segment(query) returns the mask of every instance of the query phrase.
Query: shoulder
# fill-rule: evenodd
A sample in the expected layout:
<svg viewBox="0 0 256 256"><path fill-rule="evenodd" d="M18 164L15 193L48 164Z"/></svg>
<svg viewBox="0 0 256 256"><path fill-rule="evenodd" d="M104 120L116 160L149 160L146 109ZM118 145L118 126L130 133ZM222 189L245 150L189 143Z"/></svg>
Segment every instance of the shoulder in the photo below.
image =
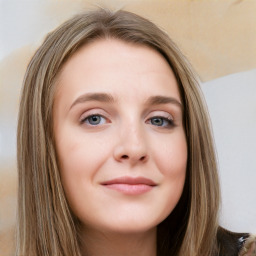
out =
<svg viewBox="0 0 256 256"><path fill-rule="evenodd" d="M219 256L256 256L256 236L248 233L237 233L229 231L221 227L219 227L217 235L217 239L219 250Z"/></svg>

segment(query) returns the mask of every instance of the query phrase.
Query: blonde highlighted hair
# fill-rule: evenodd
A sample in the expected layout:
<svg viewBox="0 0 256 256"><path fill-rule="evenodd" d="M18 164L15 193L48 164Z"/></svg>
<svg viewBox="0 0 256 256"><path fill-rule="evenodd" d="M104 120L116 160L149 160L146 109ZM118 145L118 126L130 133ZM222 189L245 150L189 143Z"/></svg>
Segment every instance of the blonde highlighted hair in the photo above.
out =
<svg viewBox="0 0 256 256"><path fill-rule="evenodd" d="M207 111L196 78L187 61L168 35L151 22L130 12L122 11L113 12L101 9L80 14L69 20L49 34L30 62L25 76L20 105L17 135L18 175L19 179L18 208L17 247L16 255L36 256L60 256L81 255L80 249L79 230L78 220L73 215L66 200L60 177L54 139L52 114L57 78L63 65L79 48L96 40L107 38L113 38L131 43L150 47L161 53L168 62L177 79L184 108L184 120L188 149L188 156L186 180L182 197L174 210L158 227L157 239L158 255L187 256L216 255L216 237L218 225L219 187L215 155Z"/></svg>

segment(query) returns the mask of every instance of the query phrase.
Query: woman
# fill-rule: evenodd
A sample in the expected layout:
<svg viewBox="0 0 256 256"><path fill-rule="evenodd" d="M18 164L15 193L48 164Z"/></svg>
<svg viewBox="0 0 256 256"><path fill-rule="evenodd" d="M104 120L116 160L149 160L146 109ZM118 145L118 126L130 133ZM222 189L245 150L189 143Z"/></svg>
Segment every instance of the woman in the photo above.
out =
<svg viewBox="0 0 256 256"><path fill-rule="evenodd" d="M19 211L17 255L149 255L238 255L239 251L243 254L253 243L254 239L247 234L233 234L218 227L219 187L215 155L206 108L195 77L184 57L167 35L149 21L134 14L124 11L112 12L103 10L99 10L75 16L49 34L30 62L25 76L20 108L18 130Z"/></svg>

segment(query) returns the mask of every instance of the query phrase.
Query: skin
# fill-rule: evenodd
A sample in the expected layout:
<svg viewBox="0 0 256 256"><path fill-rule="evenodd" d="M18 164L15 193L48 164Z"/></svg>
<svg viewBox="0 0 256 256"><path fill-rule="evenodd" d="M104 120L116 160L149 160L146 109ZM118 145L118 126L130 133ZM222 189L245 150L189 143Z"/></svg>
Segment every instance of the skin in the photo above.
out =
<svg viewBox="0 0 256 256"><path fill-rule="evenodd" d="M152 256L156 255L156 233L157 225L165 219L172 211L180 198L183 188L185 179L187 159L187 147L184 129L182 122L182 107L177 82L170 67L164 58L156 51L148 47L131 44L114 39L102 39L85 46L78 51L65 64L59 76L53 111L54 123L54 132L62 182L67 199L73 212L80 220L82 224L82 233L86 246L82 249L89 255L143 255ZM152 180L156 184L148 191L137 194L131 194L106 187L103 182L124 176L133 177L144 177ZM161 96L157 99L151 100L156 96Z"/></svg>

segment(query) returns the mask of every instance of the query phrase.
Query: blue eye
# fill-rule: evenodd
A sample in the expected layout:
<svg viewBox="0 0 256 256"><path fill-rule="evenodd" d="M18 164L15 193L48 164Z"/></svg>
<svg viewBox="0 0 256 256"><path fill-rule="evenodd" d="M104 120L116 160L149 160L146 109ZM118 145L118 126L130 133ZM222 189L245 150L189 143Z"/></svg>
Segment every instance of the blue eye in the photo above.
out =
<svg viewBox="0 0 256 256"><path fill-rule="evenodd" d="M154 117L150 119L150 124L161 127L167 127L175 125L173 124L173 120L167 119L169 118L159 117Z"/></svg>
<svg viewBox="0 0 256 256"><path fill-rule="evenodd" d="M107 121L106 120L103 116L95 114L96 115L91 115L82 120L82 123L85 123L89 125L95 126L103 124Z"/></svg>

